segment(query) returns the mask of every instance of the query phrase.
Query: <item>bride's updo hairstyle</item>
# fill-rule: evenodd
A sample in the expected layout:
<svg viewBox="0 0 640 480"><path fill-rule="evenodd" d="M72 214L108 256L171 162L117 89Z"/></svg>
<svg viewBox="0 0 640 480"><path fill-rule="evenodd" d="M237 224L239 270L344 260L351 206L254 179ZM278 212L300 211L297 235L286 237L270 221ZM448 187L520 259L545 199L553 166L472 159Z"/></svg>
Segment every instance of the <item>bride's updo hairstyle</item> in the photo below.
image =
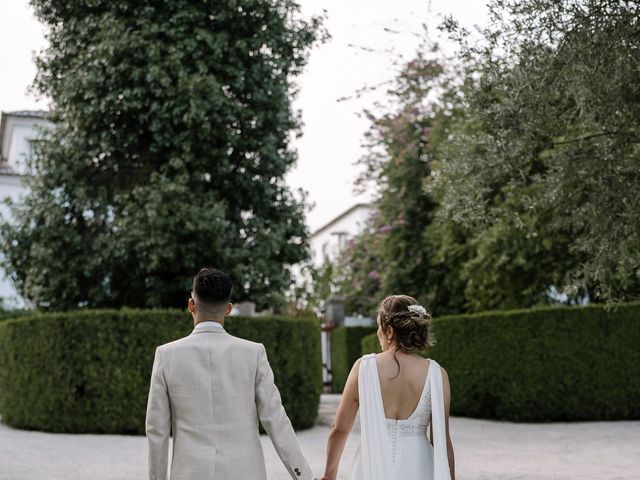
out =
<svg viewBox="0 0 640 480"><path fill-rule="evenodd" d="M420 308L409 309L409 306L419 306L418 302L412 297L405 295L392 295L384 299L380 304L378 310L381 326L383 333L390 325L393 329L395 338L398 346L397 349L407 352L413 352L424 351L427 347L431 346L435 343L432 332L432 323L431 314Z"/></svg>

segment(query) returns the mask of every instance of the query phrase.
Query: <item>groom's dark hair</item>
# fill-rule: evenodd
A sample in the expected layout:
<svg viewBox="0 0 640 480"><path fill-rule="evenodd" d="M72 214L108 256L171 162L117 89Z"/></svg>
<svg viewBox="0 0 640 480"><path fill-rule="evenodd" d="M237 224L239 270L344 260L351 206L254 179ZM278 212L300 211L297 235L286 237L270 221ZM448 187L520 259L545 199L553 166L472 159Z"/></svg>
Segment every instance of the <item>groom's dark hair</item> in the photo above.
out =
<svg viewBox="0 0 640 480"><path fill-rule="evenodd" d="M232 289L232 285L230 277L225 273L214 268L202 268L193 279L193 293L196 304L200 304L201 311L203 308L217 309L220 307L226 307L230 300Z"/></svg>

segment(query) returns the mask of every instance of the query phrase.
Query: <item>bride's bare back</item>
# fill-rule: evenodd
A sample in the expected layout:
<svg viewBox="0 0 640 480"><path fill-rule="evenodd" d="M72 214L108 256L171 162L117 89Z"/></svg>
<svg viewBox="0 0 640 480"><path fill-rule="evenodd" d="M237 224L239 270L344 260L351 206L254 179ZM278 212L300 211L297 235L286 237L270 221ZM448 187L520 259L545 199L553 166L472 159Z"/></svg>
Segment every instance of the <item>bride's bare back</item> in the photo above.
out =
<svg viewBox="0 0 640 480"><path fill-rule="evenodd" d="M376 360L384 408L385 416L388 419L404 420L410 417L417 407L421 397L428 373L429 361L417 355L400 351L395 353L398 362L394 360L393 350L376 355ZM398 372L398 363L401 367Z"/></svg>

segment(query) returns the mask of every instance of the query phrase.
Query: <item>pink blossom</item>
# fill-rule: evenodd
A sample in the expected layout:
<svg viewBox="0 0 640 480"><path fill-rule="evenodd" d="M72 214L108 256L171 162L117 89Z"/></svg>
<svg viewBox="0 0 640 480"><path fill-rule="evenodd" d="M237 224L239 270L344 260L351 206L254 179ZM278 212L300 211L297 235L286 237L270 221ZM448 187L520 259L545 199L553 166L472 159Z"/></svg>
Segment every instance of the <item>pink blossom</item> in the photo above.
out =
<svg viewBox="0 0 640 480"><path fill-rule="evenodd" d="M377 280L380 278L380 274L377 270L373 270L368 273L368 276L370 279Z"/></svg>
<svg viewBox="0 0 640 480"><path fill-rule="evenodd" d="M427 127L423 128L422 136L424 141L428 141L429 139L432 128L430 127Z"/></svg>

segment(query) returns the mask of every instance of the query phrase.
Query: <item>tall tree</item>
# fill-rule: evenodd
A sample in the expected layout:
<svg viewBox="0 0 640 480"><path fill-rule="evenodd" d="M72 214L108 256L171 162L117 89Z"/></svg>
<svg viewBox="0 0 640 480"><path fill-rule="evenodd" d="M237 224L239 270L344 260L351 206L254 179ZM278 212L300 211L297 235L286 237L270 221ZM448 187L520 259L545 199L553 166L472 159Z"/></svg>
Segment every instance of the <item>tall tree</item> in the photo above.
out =
<svg viewBox="0 0 640 480"><path fill-rule="evenodd" d="M435 49L423 49L404 66L387 93L390 104L379 113L366 112L372 126L365 135L366 153L359 162L365 169L356 183L364 188L373 188L378 197L376 201L377 211L369 230L364 233L347 248L342 259L345 282L343 289L347 296L349 308L364 313L371 313L383 296L401 292L418 297L433 307L440 295L437 291L437 283L430 267L435 255L434 244L425 237L426 228L431 224L437 204L433 196L424 190L424 183L430 177L435 160L435 146L441 136L449 114L439 97L446 87L449 80Z"/></svg>
<svg viewBox="0 0 640 480"><path fill-rule="evenodd" d="M13 206L14 221L2 223L2 248L10 273L21 293L40 307L55 309L107 306L183 307L195 269L206 264L230 271L236 286L234 300L251 299L261 305L275 302L291 281L288 266L307 257L306 230L303 219L304 200L295 199L282 177L297 159L289 144L290 135L299 131L299 117L292 111L293 79L304 66L310 46L322 36L321 18L303 19L294 0L226 0L92 1L31 0L38 18L47 26L49 46L37 59L38 73L35 84L38 91L51 98L55 129L35 145L34 175L28 182L30 193L23 204Z"/></svg>
<svg viewBox="0 0 640 480"><path fill-rule="evenodd" d="M467 33L450 21L447 26L461 42L461 53L467 70L461 93L464 117L452 127L449 153L442 167L442 214L473 231L485 258L475 261L476 272L484 273L493 285L512 285L508 280L520 278L526 283L517 288L531 300L552 286L561 287L568 296L578 298L585 295L595 301L637 298L640 294L640 129L640 3L614 0L495 0L490 3L491 24L484 32L484 42L469 41ZM513 248L501 245L508 238L514 239ZM489 297L494 286L477 295Z"/></svg>

